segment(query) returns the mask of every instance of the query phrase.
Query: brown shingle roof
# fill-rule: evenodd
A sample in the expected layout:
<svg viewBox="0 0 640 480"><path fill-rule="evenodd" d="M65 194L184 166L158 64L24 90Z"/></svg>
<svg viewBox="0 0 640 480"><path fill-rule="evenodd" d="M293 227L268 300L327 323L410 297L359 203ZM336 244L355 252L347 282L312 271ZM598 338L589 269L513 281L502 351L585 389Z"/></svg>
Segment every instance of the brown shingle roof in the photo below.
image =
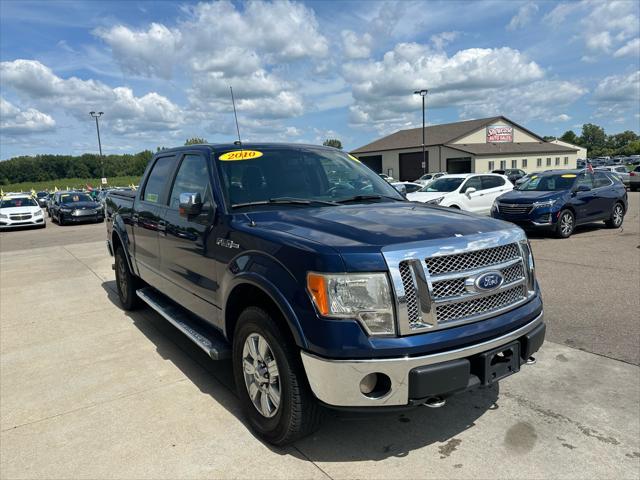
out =
<svg viewBox="0 0 640 480"><path fill-rule="evenodd" d="M501 154L516 154L539 153L573 153L577 152L577 147L576 149L546 142L523 142L521 143L489 143L467 144L454 144L446 145L447 147L476 155Z"/></svg>
<svg viewBox="0 0 640 480"><path fill-rule="evenodd" d="M501 120L508 120L500 116L452 123L429 126L425 128L426 142L426 146L439 145L449 143L456 139L479 129L488 124ZM422 128L413 128L415 129L402 130L377 140L354 150L350 153L357 153L374 152L378 151L421 147L422 143Z"/></svg>

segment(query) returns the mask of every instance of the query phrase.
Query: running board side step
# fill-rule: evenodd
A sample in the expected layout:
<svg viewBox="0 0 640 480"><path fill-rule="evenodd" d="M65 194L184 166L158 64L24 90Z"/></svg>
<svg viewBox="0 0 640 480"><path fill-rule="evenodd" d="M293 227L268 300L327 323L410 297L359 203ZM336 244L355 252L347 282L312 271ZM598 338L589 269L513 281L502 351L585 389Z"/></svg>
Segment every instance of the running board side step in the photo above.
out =
<svg viewBox="0 0 640 480"><path fill-rule="evenodd" d="M145 287L136 291L137 296L184 334L199 347L203 350L214 360L222 360L231 358L231 348L227 341L218 333L205 325L186 310L173 302L162 294L149 287Z"/></svg>

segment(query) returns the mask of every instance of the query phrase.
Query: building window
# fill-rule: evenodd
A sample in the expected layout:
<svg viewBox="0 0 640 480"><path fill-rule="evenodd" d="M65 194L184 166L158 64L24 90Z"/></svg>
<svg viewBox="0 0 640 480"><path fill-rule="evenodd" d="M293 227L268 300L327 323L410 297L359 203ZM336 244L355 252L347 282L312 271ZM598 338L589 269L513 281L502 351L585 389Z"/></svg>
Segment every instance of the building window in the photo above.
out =
<svg viewBox="0 0 640 480"><path fill-rule="evenodd" d="M493 161L489 161L488 164L488 170L490 171L494 170L495 162Z"/></svg>
<svg viewBox="0 0 640 480"><path fill-rule="evenodd" d="M515 159L511 161L511 168L516 169L517 167L517 159Z"/></svg>
<svg viewBox="0 0 640 480"><path fill-rule="evenodd" d="M505 170L506 168L506 160L501 160L500 163L500 168L501 170Z"/></svg>
<svg viewBox="0 0 640 480"><path fill-rule="evenodd" d="M537 158L537 167L542 167L542 158Z"/></svg>
<svg viewBox="0 0 640 480"><path fill-rule="evenodd" d="M522 158L522 168L527 168L528 161L525 157L523 160Z"/></svg>
<svg viewBox="0 0 640 480"><path fill-rule="evenodd" d="M564 157L564 165L568 165L568 162L569 158L568 157Z"/></svg>
<svg viewBox="0 0 640 480"><path fill-rule="evenodd" d="M546 164L547 166L551 166L551 159L552 158L548 157L546 159Z"/></svg>
<svg viewBox="0 0 640 480"><path fill-rule="evenodd" d="M560 165L560 157L555 157L555 165L558 166Z"/></svg>

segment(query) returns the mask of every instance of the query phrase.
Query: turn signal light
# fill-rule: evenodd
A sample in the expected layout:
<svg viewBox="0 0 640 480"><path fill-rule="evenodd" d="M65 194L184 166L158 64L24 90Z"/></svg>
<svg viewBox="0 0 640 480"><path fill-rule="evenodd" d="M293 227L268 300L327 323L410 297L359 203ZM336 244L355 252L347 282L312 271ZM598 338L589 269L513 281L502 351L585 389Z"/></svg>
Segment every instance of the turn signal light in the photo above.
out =
<svg viewBox="0 0 640 480"><path fill-rule="evenodd" d="M325 276L309 273L307 277L307 287L319 312L323 315L328 315L329 311L329 304L327 290L326 280Z"/></svg>

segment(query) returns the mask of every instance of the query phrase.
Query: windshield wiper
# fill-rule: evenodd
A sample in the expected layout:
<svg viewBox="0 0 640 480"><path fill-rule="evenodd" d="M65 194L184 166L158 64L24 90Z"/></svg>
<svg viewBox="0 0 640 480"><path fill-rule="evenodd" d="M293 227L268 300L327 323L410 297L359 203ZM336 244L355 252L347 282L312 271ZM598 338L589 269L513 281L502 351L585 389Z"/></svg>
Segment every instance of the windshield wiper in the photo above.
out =
<svg viewBox="0 0 640 480"><path fill-rule="evenodd" d="M336 201L339 203L345 203L361 201L369 200L373 200L388 199L396 201L406 201L402 199L389 196L383 195L357 195L352 197Z"/></svg>
<svg viewBox="0 0 640 480"><path fill-rule="evenodd" d="M265 200L232 204L232 208L237 208L241 207L254 206L276 204L285 204L308 205L318 204L321 205L338 205L340 204L332 201L315 200L311 199L305 199L290 197L279 197L275 198L272 198Z"/></svg>

